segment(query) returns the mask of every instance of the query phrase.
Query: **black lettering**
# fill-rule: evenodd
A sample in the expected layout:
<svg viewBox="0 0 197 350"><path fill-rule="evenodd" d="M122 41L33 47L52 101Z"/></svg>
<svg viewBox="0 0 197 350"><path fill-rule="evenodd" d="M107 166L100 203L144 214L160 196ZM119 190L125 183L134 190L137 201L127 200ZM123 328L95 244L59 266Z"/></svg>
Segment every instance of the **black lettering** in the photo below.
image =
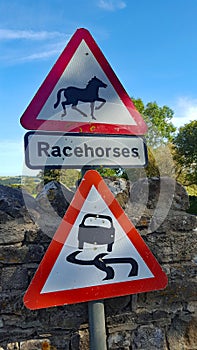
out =
<svg viewBox="0 0 197 350"><path fill-rule="evenodd" d="M63 154L67 157L73 156L72 155L72 153L70 152L71 153L67 153L67 150L71 150L70 151L73 149L71 147L67 146L63 148Z"/></svg>
<svg viewBox="0 0 197 350"><path fill-rule="evenodd" d="M119 147L115 147L113 150L113 156L116 157L120 157L120 148Z"/></svg>
<svg viewBox="0 0 197 350"><path fill-rule="evenodd" d="M96 156L99 157L103 157L104 155L104 151L102 147L97 147L95 150Z"/></svg>
<svg viewBox="0 0 197 350"><path fill-rule="evenodd" d="M81 147L77 147L74 149L74 153L76 157L82 157L83 155L83 149Z"/></svg>
<svg viewBox="0 0 197 350"><path fill-rule="evenodd" d="M138 148L133 148L131 149L132 153L132 156L136 158L136 157L140 157L139 156Z"/></svg>
<svg viewBox="0 0 197 350"><path fill-rule="evenodd" d="M106 150L106 157L110 157L110 153L111 147L107 147Z"/></svg>
<svg viewBox="0 0 197 350"><path fill-rule="evenodd" d="M49 144L46 142L38 142L38 156L41 157L42 157L42 152L44 152L44 154L48 157L50 157L50 154L47 152L49 148Z"/></svg>
<svg viewBox="0 0 197 350"><path fill-rule="evenodd" d="M129 149L125 147L125 148L122 149L122 155L125 157L129 157L130 155L130 150Z"/></svg>
<svg viewBox="0 0 197 350"><path fill-rule="evenodd" d="M92 147L88 147L86 143L84 143L84 145L85 157L88 157L89 156L88 153L90 150L90 157L92 157L93 159L94 155L94 151Z"/></svg>
<svg viewBox="0 0 197 350"><path fill-rule="evenodd" d="M61 150L59 146L53 146L52 149L51 155L54 157L61 157Z"/></svg>

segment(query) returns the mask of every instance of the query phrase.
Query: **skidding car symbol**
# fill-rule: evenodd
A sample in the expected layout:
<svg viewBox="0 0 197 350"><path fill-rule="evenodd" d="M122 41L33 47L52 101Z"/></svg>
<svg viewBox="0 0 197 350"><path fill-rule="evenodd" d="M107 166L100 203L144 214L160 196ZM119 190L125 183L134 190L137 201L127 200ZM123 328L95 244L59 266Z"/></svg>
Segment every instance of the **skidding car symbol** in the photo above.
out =
<svg viewBox="0 0 197 350"><path fill-rule="evenodd" d="M114 242L115 234L115 229L113 225L113 222L111 217L106 215L92 214L88 214L84 215L83 219L80 225L79 224L78 239L79 243L78 247L79 249L83 249L84 242L96 245L102 245L107 244L107 251L110 252L112 251L112 247Z"/></svg>

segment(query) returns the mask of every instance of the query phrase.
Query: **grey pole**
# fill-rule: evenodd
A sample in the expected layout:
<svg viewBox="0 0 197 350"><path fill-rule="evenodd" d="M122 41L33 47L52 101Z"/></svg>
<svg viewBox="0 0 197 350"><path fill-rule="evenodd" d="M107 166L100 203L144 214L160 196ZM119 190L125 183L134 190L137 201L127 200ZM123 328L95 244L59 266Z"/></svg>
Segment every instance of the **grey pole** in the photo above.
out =
<svg viewBox="0 0 197 350"><path fill-rule="evenodd" d="M105 317L104 307L104 303L101 299L97 301L92 301L88 302L89 325L90 337L90 350L107 350L106 338Z"/></svg>
<svg viewBox="0 0 197 350"><path fill-rule="evenodd" d="M97 301L92 301L88 302L89 327L90 337L90 350L107 350L106 337L105 317L104 302L101 300L95 300ZM96 168L97 167L92 167L84 166L81 171L82 178L84 176L86 171L91 169L92 170Z"/></svg>

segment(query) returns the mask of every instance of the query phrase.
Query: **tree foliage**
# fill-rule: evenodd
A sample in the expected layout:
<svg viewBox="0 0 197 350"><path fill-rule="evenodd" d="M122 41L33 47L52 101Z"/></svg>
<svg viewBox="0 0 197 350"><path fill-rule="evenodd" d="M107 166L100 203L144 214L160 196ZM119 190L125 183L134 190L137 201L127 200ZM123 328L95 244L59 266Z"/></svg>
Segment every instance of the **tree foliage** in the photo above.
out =
<svg viewBox="0 0 197 350"><path fill-rule="evenodd" d="M51 181L57 181L62 183L68 187L71 188L71 187L75 187L76 183L78 180L80 176L80 172L78 170L74 169L47 169L48 168L45 169L39 173L39 177L44 185Z"/></svg>
<svg viewBox="0 0 197 350"><path fill-rule="evenodd" d="M147 145L148 151L148 166L144 169L128 169L127 172L130 178L135 179L146 176L148 177L157 176L171 176L173 172L173 163L170 151L171 143L175 134L176 129L172 122L173 112L169 107L165 106L161 107L155 102L150 102L145 105L140 98L136 99L132 98L133 103L142 116L146 123L148 127L148 131L145 137Z"/></svg>
<svg viewBox="0 0 197 350"><path fill-rule="evenodd" d="M128 178L131 182L135 182L136 181L140 179L138 178L148 177L159 176L159 169L156 163L156 161L153 153L149 147L148 149L148 163L146 167L144 168L130 168L126 169L126 173Z"/></svg>
<svg viewBox="0 0 197 350"><path fill-rule="evenodd" d="M101 166L97 168L96 167L96 171L98 171L101 176L104 177L117 177L126 178L127 180L127 176L123 168L108 168Z"/></svg>
<svg viewBox="0 0 197 350"><path fill-rule="evenodd" d="M147 143L149 147L156 148L173 140L174 135L176 128L171 121L173 117L174 112L169 107L165 105L161 107L155 102L148 102L145 106L141 99L136 99L132 98L133 103L144 119L147 124L148 128L148 132L146 136Z"/></svg>
<svg viewBox="0 0 197 350"><path fill-rule="evenodd" d="M174 159L176 163L176 167L177 179L186 186L190 185L197 184L197 120L194 120L180 128L178 133L173 141L174 145Z"/></svg>

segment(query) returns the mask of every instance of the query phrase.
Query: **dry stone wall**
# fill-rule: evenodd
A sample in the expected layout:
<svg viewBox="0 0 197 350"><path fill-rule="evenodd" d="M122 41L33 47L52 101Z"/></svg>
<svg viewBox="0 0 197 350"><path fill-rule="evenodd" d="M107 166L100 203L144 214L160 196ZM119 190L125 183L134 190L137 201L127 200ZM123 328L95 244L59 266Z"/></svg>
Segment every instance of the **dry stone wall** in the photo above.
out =
<svg viewBox="0 0 197 350"><path fill-rule="evenodd" d="M116 195L119 200L124 202L126 213L135 224L147 244L167 274L169 281L167 288L163 290L127 296L105 300L107 342L109 350L138 350L197 350L196 295L196 266L197 262L196 245L196 217L185 212L188 205L187 195L183 187L169 179L165 178L163 182L163 194L161 190L161 184L159 179L142 180L132 186L130 200L125 205L125 193L128 197L128 186L122 186ZM53 182L43 189L36 200L21 190L0 186L0 350L11 350L15 349L28 350L50 349L57 350L89 350L88 314L87 303L56 307L32 311L25 308L23 304L23 296L46 250L66 208L72 198L73 194L70 190L57 183ZM168 194L173 185L174 191L171 203ZM146 198L142 201L142 196L138 196L140 191ZM112 181L111 186L112 192L115 185ZM166 214L166 202L169 207ZM163 196L159 203L159 196Z"/></svg>

